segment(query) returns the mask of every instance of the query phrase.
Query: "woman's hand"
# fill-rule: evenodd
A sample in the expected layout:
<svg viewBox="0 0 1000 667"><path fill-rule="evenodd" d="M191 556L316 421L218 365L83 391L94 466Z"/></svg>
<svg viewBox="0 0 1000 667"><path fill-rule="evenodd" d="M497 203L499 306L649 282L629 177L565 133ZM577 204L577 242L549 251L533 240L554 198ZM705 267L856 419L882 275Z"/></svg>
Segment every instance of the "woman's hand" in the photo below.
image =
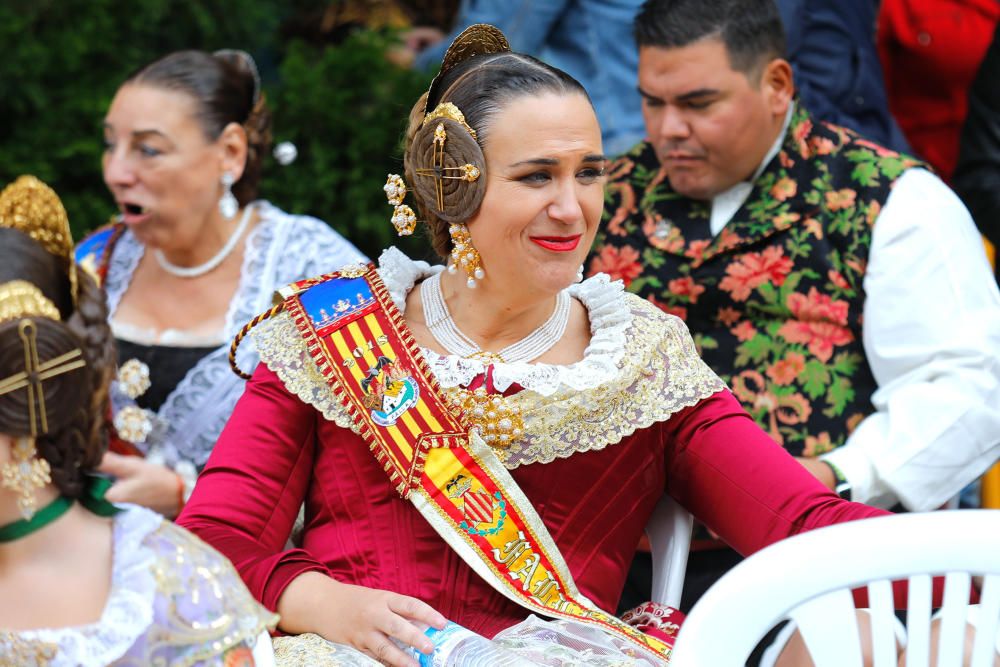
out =
<svg viewBox="0 0 1000 667"><path fill-rule="evenodd" d="M281 617L280 630L291 633L315 632L329 641L349 645L370 656L383 664L395 667L418 667L417 661L409 657L394 643L393 639L424 653L431 653L434 644L414 623L442 629L447 621L442 615L421 600L387 591L341 583L319 572L306 572L291 582L282 594L277 610Z"/></svg>
<svg viewBox="0 0 1000 667"><path fill-rule="evenodd" d="M151 509L169 518L175 517L180 512L180 494L178 488L178 477L176 473L162 465L150 463L140 457L119 455L111 452L106 452L97 471L113 476L116 481L106 493L106 499L112 503L124 502L137 504Z"/></svg>

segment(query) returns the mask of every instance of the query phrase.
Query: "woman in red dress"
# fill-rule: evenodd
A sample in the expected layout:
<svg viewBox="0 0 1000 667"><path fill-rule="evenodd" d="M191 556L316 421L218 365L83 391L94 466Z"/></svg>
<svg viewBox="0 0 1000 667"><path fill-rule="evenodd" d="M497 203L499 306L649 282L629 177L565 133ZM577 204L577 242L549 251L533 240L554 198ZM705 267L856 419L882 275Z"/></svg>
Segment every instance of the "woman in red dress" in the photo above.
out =
<svg viewBox="0 0 1000 667"><path fill-rule="evenodd" d="M810 528L882 514L880 510L844 501L821 485L754 424L718 377L699 359L685 325L600 275L581 282L578 273L602 218L605 158L590 98L575 80L545 64L507 50L502 33L476 25L456 40L437 79L413 109L405 157L406 177L435 248L450 267L412 261L393 248L384 253L376 270L354 267L286 290L285 310L256 326L251 335L261 359L179 522L229 556L258 600L281 615L281 631L319 635L346 663L415 665L394 642L428 652L432 643L414 624L440 627L447 618L546 664L611 664L632 654L636 665L664 662L677 617L662 611L660 626L644 628L667 642L646 653L602 611L615 609L634 548L659 498L668 493L744 555ZM425 401L441 395L472 429L465 451L475 470L441 480L439 494L405 493L372 427L351 397L345 369L378 363L370 342L385 347L398 324L402 342L412 341L414 356L406 366ZM356 284L384 295L386 316L360 314L342 327L354 350L323 345L334 336L309 327L310 298L324 290L354 293ZM476 552L476 541L521 515L562 584L549 622L529 616L554 588L536 577L539 560L519 560L527 537ZM402 232L412 231L413 214L402 202L401 180L391 177L385 189ZM465 513L457 533L442 528L430 504ZM302 504L306 521L298 548L284 548ZM470 480L484 470L499 489L491 496ZM404 449L422 447L399 420ZM562 612L573 602L586 611L571 618ZM426 477L441 451L426 453ZM520 569L498 570L499 562L522 564ZM602 618L607 633L588 622Z"/></svg>

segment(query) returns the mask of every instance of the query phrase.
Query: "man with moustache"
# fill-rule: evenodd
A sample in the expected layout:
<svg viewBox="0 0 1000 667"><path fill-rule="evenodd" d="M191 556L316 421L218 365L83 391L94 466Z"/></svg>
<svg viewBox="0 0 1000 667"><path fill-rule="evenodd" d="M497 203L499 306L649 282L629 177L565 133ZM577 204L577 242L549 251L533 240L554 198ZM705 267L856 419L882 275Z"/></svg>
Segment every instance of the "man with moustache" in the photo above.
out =
<svg viewBox="0 0 1000 667"><path fill-rule="evenodd" d="M825 485L854 500L878 506L925 510L940 507L1000 457L1000 298L972 220L956 196L918 160L894 152L845 129L816 121L797 99L779 14L772 0L648 0L634 22L640 56L638 82L648 139L620 158L610 169L604 224L586 268L622 280L627 288L686 321L705 360L729 385L755 420ZM684 608L739 557L713 551L693 553Z"/></svg>

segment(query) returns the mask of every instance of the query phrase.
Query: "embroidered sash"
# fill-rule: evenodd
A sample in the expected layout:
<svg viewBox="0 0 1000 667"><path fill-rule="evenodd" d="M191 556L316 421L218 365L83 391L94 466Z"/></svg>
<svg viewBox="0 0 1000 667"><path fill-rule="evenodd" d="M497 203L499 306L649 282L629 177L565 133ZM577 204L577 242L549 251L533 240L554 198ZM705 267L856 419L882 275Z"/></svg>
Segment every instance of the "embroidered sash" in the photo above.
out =
<svg viewBox="0 0 1000 667"><path fill-rule="evenodd" d="M672 645L639 631L602 610L580 593L564 560L533 506L482 439L453 413L396 306L373 268L359 266L293 284L281 291L285 310L289 313L324 378L355 421L359 431L400 496L409 500L449 545L482 577L503 595L535 613L591 624L628 641L637 651L661 661L669 660Z"/></svg>

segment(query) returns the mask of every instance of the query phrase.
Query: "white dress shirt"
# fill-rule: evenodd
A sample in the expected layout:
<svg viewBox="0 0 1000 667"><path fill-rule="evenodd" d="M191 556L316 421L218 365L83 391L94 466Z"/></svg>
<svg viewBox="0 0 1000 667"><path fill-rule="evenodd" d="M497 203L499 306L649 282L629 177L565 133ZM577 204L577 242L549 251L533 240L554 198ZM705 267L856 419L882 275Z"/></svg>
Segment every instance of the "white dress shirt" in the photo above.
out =
<svg viewBox="0 0 1000 667"><path fill-rule="evenodd" d="M938 178L924 169L912 168L900 175L874 225L864 282L863 346L878 388L871 399L876 411L864 419L841 447L821 457L840 468L851 485L853 500L886 508L899 502L912 511L939 508L1000 458L1000 296L975 225L960 199ZM751 184L742 182L713 199L711 223L713 235L721 231L750 194ZM766 165L781 147L782 131L762 165Z"/></svg>

